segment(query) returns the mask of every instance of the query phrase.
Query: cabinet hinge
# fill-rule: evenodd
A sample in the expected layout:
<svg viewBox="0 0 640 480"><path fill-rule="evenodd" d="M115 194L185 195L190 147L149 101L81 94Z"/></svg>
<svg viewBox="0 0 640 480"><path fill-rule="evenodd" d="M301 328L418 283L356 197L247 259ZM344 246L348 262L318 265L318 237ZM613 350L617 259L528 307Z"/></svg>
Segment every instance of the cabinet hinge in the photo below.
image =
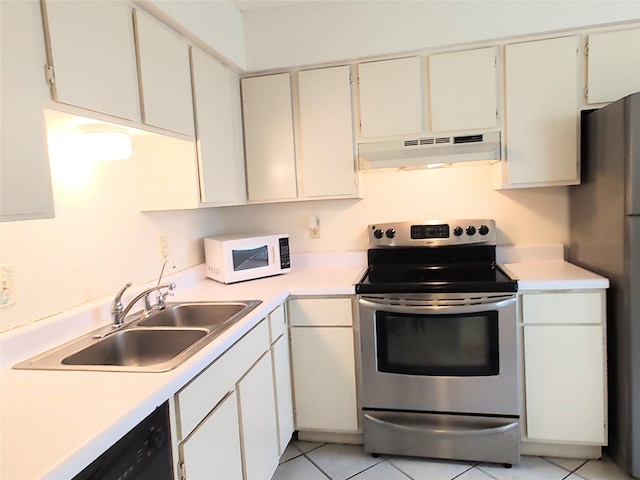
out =
<svg viewBox="0 0 640 480"><path fill-rule="evenodd" d="M178 465L178 476L179 480L186 480L186 468L184 462L180 462Z"/></svg>
<svg viewBox="0 0 640 480"><path fill-rule="evenodd" d="M360 120L359 123L359 128L362 133L363 126L362 123L362 120Z"/></svg>
<svg viewBox="0 0 640 480"><path fill-rule="evenodd" d="M353 82L352 74L350 72L349 77L349 83L352 84Z"/></svg>
<svg viewBox="0 0 640 480"><path fill-rule="evenodd" d="M499 117L499 112L497 107L495 111L496 119L496 121Z"/></svg>
<svg viewBox="0 0 640 480"><path fill-rule="evenodd" d="M497 67L498 65L498 61L497 56L494 56L494 67L498 68Z"/></svg>
<svg viewBox="0 0 640 480"><path fill-rule="evenodd" d="M55 84L55 76L54 69L52 65L47 64L46 66L45 64L45 79L48 85L52 85Z"/></svg>
<svg viewBox="0 0 640 480"><path fill-rule="evenodd" d="M589 44L588 41L585 45L585 50L584 48L585 54L587 57L589 54Z"/></svg>
<svg viewBox="0 0 640 480"><path fill-rule="evenodd" d="M587 85L584 89L584 97L588 99L588 87Z"/></svg>

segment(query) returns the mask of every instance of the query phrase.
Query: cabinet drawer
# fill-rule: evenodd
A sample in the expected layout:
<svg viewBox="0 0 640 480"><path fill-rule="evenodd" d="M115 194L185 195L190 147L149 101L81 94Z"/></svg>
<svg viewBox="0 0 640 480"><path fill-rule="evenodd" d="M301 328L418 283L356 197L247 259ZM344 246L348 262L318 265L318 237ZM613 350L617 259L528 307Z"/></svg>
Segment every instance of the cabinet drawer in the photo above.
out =
<svg viewBox="0 0 640 480"><path fill-rule="evenodd" d="M352 300L349 296L340 298L302 299L294 299L289 302L290 325L294 326L352 326Z"/></svg>
<svg viewBox="0 0 640 480"><path fill-rule="evenodd" d="M269 314L269 319L270 337L271 343L275 342L279 337L286 333L287 329L286 315L285 314L284 305L281 305L278 307Z"/></svg>
<svg viewBox="0 0 640 480"><path fill-rule="evenodd" d="M252 330L193 380L177 394L178 426L178 432L180 439L184 439L220 401L227 393L235 389L235 384L263 353L269 349L269 338L268 325L266 321L262 321Z"/></svg>
<svg viewBox="0 0 640 480"><path fill-rule="evenodd" d="M591 323L595 324L603 322L604 316L604 292L572 292L565 293L524 294L522 298L523 308L523 322L529 324L578 324Z"/></svg>

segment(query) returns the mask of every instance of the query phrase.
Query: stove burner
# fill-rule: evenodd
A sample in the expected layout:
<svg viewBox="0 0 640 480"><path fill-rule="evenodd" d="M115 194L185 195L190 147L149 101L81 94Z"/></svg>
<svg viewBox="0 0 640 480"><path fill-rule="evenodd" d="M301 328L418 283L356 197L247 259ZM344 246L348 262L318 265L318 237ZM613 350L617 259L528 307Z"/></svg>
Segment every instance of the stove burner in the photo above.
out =
<svg viewBox="0 0 640 480"><path fill-rule="evenodd" d="M517 282L508 277L496 264L496 229L494 220L454 220L447 223L440 220L422 222L418 225L408 222L370 226L371 231L370 242L375 248L368 249L368 268L364 276L356 286L356 293L423 293L486 292L517 292ZM456 234L453 225L469 225L488 230L493 233L479 243L475 233L466 235L469 238ZM384 238L380 239L375 234L376 230L393 231L397 233L394 239ZM423 243L426 234L417 235L415 231L429 232L429 237L438 239L436 244Z"/></svg>

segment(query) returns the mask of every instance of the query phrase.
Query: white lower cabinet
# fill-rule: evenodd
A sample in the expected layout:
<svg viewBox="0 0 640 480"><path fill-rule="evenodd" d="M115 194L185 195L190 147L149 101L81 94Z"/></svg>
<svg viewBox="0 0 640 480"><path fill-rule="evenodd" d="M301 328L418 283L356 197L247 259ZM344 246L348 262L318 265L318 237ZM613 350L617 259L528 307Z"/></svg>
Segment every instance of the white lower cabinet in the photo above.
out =
<svg viewBox="0 0 640 480"><path fill-rule="evenodd" d="M286 313L283 304L269 314L271 341L271 352L276 399L276 404L278 431L279 454L282 455L288 444L294 431L294 420L291 378L291 371L290 352Z"/></svg>
<svg viewBox="0 0 640 480"><path fill-rule="evenodd" d="M526 440L570 444L607 445L606 387L605 296L604 291L581 292L526 293L522 295L526 436Z"/></svg>
<svg viewBox="0 0 640 480"><path fill-rule="evenodd" d="M180 453L184 467L185 478L192 479L225 480L242 478L242 469L241 446L238 424L238 413L237 396L235 392L231 392L206 418L198 428L181 444Z"/></svg>
<svg viewBox="0 0 640 480"><path fill-rule="evenodd" d="M294 396L296 429L301 430L339 432L358 432L358 416L356 386L354 336L352 324L352 297L341 298L303 298L289 300L289 310Z"/></svg>
<svg viewBox="0 0 640 480"><path fill-rule="evenodd" d="M277 467L279 458L278 431L277 432L274 386L272 378L272 366L270 353L266 353L238 384L242 443L244 455L244 479L269 479Z"/></svg>
<svg viewBox="0 0 640 480"><path fill-rule="evenodd" d="M280 454L275 389L269 331L269 322L266 318L261 322L175 395L175 411L173 412L174 450L177 454L176 465L176 477L181 480L240 479L270 479L277 467Z"/></svg>

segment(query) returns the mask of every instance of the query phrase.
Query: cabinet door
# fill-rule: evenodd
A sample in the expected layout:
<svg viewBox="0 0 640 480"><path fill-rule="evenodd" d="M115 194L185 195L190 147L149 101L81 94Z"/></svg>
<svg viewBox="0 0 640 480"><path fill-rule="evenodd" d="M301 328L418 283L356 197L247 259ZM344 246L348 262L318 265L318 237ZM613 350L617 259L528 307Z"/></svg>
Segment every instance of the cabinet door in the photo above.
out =
<svg viewBox="0 0 640 480"><path fill-rule="evenodd" d="M431 124L433 132L454 131L497 127L497 51L495 47L429 56L429 73Z"/></svg>
<svg viewBox="0 0 640 480"><path fill-rule="evenodd" d="M274 386L273 382L271 356L267 353L258 361L238 384L244 465L246 480L258 480L271 478L277 467L279 458L278 435L278 430L276 422L276 412Z"/></svg>
<svg viewBox="0 0 640 480"><path fill-rule="evenodd" d="M166 27L142 12L136 11L136 26L142 100L143 122L149 125L194 137L194 121L188 44Z"/></svg>
<svg viewBox="0 0 640 480"><path fill-rule="evenodd" d="M351 297L344 297L340 298L297 298L289 301L289 312L290 324L293 326L351 326L353 322L353 309Z"/></svg>
<svg viewBox="0 0 640 480"><path fill-rule="evenodd" d="M290 77L288 73L268 76L247 78L242 79L242 96L248 195L249 200L259 201L297 198L297 191Z"/></svg>
<svg viewBox="0 0 640 480"><path fill-rule="evenodd" d="M347 66L299 72L300 138L301 144L303 191L304 197L314 197L336 195L352 195L356 193L353 129L351 102L350 74L348 65Z"/></svg>
<svg viewBox="0 0 640 480"><path fill-rule="evenodd" d="M423 89L421 59L417 57L411 57L402 59L365 63L358 65L361 124L361 138L371 138L398 135L415 134L423 131Z"/></svg>
<svg viewBox="0 0 640 480"><path fill-rule="evenodd" d="M587 93L588 103L612 102L629 94L640 90L640 29L634 29L596 34L588 36L588 89Z"/></svg>
<svg viewBox="0 0 640 480"><path fill-rule="evenodd" d="M196 131L200 186L200 199L202 203L223 204L227 205L244 203L246 199L245 188L239 79L236 74L216 60L198 49L192 48L192 61L193 89L196 120Z"/></svg>
<svg viewBox="0 0 640 480"><path fill-rule="evenodd" d="M139 102L132 11L125 2L105 1L47 1L42 5L46 12L46 22L48 33L50 57L55 72L55 82L51 87L54 100L135 121L139 120Z"/></svg>
<svg viewBox="0 0 640 480"><path fill-rule="evenodd" d="M600 445L606 444L605 390L603 327L599 325L587 326L547 326L533 325L524 327L526 411L527 437L532 440L555 441L565 443L588 443Z"/></svg>
<svg viewBox="0 0 640 480"><path fill-rule="evenodd" d="M236 392L232 392L211 412L193 433L186 438L179 448L184 471L187 480L217 479L221 480L238 479L242 478L242 465Z"/></svg>
<svg viewBox="0 0 640 480"><path fill-rule="evenodd" d="M0 149L0 216L2 221L49 218L54 216L51 183L46 143L43 107L49 100L49 92L43 81L42 65L46 62L44 39L41 28L42 20L39 3L34 0L17 2L0 1L1 38L0 43L1 51L0 56L2 79L0 83L1 112Z"/></svg>
<svg viewBox="0 0 640 480"><path fill-rule="evenodd" d="M293 327L291 331L291 339L296 429L301 430L315 430L353 432L358 430L358 414L356 398L355 361L353 330L349 327Z"/></svg>
<svg viewBox="0 0 640 480"><path fill-rule="evenodd" d="M271 351L274 373L274 379L276 394L276 401L278 425L279 451L279 455L282 455L288 444L294 431L294 420L291 381L290 359L289 340L287 335L283 335L271 346Z"/></svg>
<svg viewBox="0 0 640 480"><path fill-rule="evenodd" d="M134 139L135 145L133 159L135 163L138 182L137 191L139 200L138 206L141 211L151 211L193 209L198 208L198 175L195 148L192 141L183 140L166 136L159 139L155 137L145 142L144 137Z"/></svg>
<svg viewBox="0 0 640 480"><path fill-rule="evenodd" d="M506 186L523 186L575 184L579 183L578 156L578 46L579 37L569 37L508 45L505 52L506 88L505 116L506 120L506 156L504 178Z"/></svg>

